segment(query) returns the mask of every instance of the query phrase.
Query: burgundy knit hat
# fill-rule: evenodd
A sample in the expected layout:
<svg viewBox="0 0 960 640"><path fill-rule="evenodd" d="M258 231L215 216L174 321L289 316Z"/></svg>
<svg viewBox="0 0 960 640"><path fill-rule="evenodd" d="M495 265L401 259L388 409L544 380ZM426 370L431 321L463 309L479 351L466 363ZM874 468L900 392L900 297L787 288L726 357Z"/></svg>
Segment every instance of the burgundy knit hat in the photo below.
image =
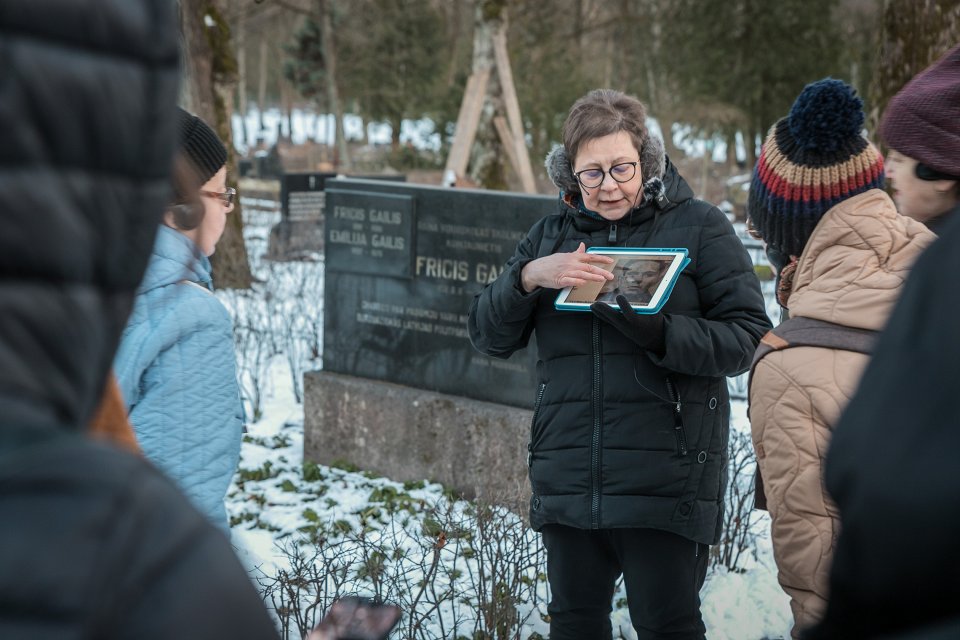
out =
<svg viewBox="0 0 960 640"><path fill-rule="evenodd" d="M952 49L938 61L916 76L899 91L889 103L883 116L879 132L886 144L893 149L939 172L960 177L960 44Z"/></svg>

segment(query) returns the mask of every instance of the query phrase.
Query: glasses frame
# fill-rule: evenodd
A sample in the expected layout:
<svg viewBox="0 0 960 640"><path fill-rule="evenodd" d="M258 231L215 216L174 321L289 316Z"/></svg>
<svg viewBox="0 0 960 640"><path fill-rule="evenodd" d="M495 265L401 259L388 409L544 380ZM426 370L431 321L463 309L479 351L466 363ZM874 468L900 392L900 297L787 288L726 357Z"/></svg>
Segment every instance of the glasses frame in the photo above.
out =
<svg viewBox="0 0 960 640"><path fill-rule="evenodd" d="M233 207L237 193L236 188L229 187L223 192L217 192L204 190L200 190L200 195L219 199L225 206Z"/></svg>
<svg viewBox="0 0 960 640"><path fill-rule="evenodd" d="M637 168L640 163L640 160L631 162L622 162L612 165L606 170L598 168L589 168L573 173L580 185L585 188L591 189L600 187L608 174L611 179L620 184L626 183L633 179L637 174ZM630 177L623 180L618 179L613 173L613 169L626 165L633 166L634 170ZM581 177L581 174L588 171L600 171L602 175L596 184L586 184Z"/></svg>

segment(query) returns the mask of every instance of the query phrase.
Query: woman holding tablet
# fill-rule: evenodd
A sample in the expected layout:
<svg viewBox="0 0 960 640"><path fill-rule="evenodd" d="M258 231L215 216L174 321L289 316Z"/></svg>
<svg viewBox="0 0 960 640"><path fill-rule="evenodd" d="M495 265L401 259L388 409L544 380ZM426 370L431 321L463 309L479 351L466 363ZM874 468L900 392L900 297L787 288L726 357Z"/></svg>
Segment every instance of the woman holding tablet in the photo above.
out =
<svg viewBox="0 0 960 640"><path fill-rule="evenodd" d="M481 352L504 359L525 346L535 330L538 348L538 381L528 458L532 490L530 524L543 535L551 591L551 639L611 637L610 613L616 580L623 574L633 626L641 638L704 638L705 632L699 609L699 593L707 568L708 545L717 542L723 506L726 471L729 410L726 377L746 371L760 337L771 327L751 261L722 211L697 199L664 155L661 142L647 132L645 107L637 99L612 90L595 90L574 103L564 125L563 144L546 159L549 173L561 191L558 212L537 221L497 279L475 297L469 317L470 340ZM636 314L622 295L615 307L600 301L587 313L557 309L554 302L560 289L611 280L612 257L588 252L587 247L686 248L691 263L681 271L669 298L660 313Z"/></svg>

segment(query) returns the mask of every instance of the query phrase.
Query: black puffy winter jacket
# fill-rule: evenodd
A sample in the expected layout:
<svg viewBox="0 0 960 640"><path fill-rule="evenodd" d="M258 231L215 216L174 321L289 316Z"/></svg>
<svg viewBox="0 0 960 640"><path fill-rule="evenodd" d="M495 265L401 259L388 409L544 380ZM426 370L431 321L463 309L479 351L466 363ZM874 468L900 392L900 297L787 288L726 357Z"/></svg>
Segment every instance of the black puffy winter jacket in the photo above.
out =
<svg viewBox="0 0 960 640"><path fill-rule="evenodd" d="M746 371L760 337L771 327L749 257L722 211L697 199L675 169L668 163L663 182L668 202L649 201L616 223L594 219L578 211L575 201L561 201L561 212L541 219L522 241L500 277L476 296L468 319L473 346L489 355L505 358L525 346L536 330L538 388L530 437L528 461L532 490L530 518L536 530L551 522L585 529L643 527L667 530L704 544L717 541L726 479L729 403L725 378ZM531 260L554 253L574 251L581 241L590 246L685 247L692 261L682 273L663 311L666 329L664 357L641 350L620 332L588 313L559 311L553 306L558 290L540 289L526 295L520 284L520 270Z"/></svg>
<svg viewBox="0 0 960 640"><path fill-rule="evenodd" d="M166 639L171 638L277 638L266 609L226 538L193 509L172 483L143 459L91 441L83 433L100 395L170 192L170 172L177 133L175 113L179 72L174 1L170 0L44 0L3 0L0 4L0 394L0 638L58 640L96 638Z"/></svg>

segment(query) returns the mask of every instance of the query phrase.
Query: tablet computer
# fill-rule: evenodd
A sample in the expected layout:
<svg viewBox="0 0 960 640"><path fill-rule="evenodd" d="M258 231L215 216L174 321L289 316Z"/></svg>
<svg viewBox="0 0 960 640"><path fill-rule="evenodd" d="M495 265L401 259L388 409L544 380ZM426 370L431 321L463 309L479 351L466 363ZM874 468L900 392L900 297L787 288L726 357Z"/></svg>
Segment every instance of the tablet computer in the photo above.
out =
<svg viewBox="0 0 960 640"><path fill-rule="evenodd" d="M668 299L681 271L690 261L685 248L648 248L590 247L586 252L609 256L616 261L610 265L598 265L613 272L614 278L605 282L589 282L584 285L562 289L555 302L555 307L560 310L577 311L589 311L593 302L604 302L617 309L616 297L623 294L637 313L657 313Z"/></svg>

